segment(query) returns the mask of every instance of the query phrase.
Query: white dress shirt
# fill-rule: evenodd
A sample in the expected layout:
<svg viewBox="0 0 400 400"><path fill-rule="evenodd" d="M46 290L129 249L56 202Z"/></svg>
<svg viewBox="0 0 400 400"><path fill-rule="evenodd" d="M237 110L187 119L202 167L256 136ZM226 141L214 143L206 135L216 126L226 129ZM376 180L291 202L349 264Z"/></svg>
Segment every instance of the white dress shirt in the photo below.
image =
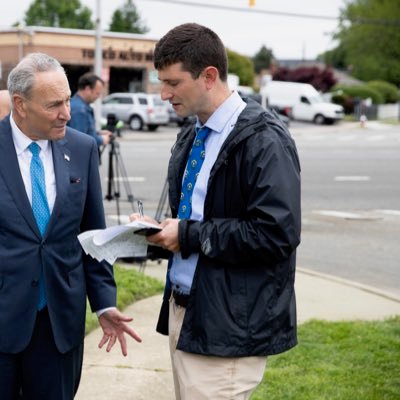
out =
<svg viewBox="0 0 400 400"><path fill-rule="evenodd" d="M10 118L13 140L18 160L20 170L28 198L32 205L32 191L30 169L32 154L28 147L33 142L17 126L11 114ZM45 176L46 193L49 209L51 214L53 209L56 197L56 182L51 145L48 140L39 140L35 142L40 146L41 150L39 156L43 164ZM115 307L109 307L95 311L98 317L102 314L110 309L115 309Z"/></svg>
<svg viewBox="0 0 400 400"><path fill-rule="evenodd" d="M18 127L13 119L13 115L11 114L10 118L13 140L18 160L18 162L27 195L30 202L32 205L32 191L30 169L30 165L32 157L32 154L28 147L33 141L25 135ZM35 142L40 146L41 150L39 156L43 164L45 175L46 192L50 215L54 206L56 195L56 183L51 146L48 140L39 140Z"/></svg>

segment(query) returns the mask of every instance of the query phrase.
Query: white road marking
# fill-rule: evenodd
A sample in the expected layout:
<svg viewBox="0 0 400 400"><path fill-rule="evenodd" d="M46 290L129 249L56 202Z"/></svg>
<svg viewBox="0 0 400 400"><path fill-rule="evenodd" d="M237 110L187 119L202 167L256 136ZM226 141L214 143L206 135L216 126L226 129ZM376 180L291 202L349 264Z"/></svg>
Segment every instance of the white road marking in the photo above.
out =
<svg viewBox="0 0 400 400"><path fill-rule="evenodd" d="M350 220L366 220L370 221L383 219L384 218L377 215L370 211L362 211L359 213L342 211L334 210L314 210L313 213L325 216Z"/></svg>
<svg viewBox="0 0 400 400"><path fill-rule="evenodd" d="M370 177L368 176L335 176L334 179L336 181L343 182L347 181L351 182L362 181L370 181Z"/></svg>
<svg viewBox="0 0 400 400"><path fill-rule="evenodd" d="M379 210L374 210L377 212L388 215L400 216L400 210L396 210L382 209L377 209Z"/></svg>
<svg viewBox="0 0 400 400"><path fill-rule="evenodd" d="M358 219L363 218L361 214L354 213L350 212L331 210L318 210L312 212L321 215L342 218L347 219L345 218Z"/></svg>

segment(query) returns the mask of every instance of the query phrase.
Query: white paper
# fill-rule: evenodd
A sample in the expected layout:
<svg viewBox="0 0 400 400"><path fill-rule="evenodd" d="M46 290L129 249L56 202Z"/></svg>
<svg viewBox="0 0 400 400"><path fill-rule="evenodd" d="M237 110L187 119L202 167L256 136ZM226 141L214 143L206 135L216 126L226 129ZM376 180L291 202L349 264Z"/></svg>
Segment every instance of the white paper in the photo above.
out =
<svg viewBox="0 0 400 400"><path fill-rule="evenodd" d="M137 220L128 224L115 226L100 230L96 230L86 231L77 236L85 253L100 261L104 260L111 264L115 262L117 258L124 257L145 257L147 254L147 248L148 244L144 236L135 233L136 231L148 228L160 229L159 226L143 221Z"/></svg>

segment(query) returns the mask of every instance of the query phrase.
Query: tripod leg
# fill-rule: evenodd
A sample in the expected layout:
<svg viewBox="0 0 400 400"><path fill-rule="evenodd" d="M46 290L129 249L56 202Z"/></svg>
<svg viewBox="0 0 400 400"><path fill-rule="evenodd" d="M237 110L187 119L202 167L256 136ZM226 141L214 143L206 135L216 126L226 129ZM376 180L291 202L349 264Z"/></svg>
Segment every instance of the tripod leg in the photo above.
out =
<svg viewBox="0 0 400 400"><path fill-rule="evenodd" d="M107 193L105 197L109 201L113 199L113 184L114 180L113 161L113 154L112 145L109 152L108 169L108 176Z"/></svg>
<svg viewBox="0 0 400 400"><path fill-rule="evenodd" d="M168 205L167 202L168 186L168 182L166 178L157 208L155 216L155 220L157 221L161 221L162 217L165 217L167 214ZM165 208L165 212L163 216L163 212L163 211Z"/></svg>
<svg viewBox="0 0 400 400"><path fill-rule="evenodd" d="M115 198L116 202L117 216L118 224L121 224L120 215L120 209L119 200L120 194L119 189L118 170L118 166L114 165L117 161L116 147L114 142L112 140L110 147L109 155L108 174L108 185L107 194L105 198L110 201ZM117 179L114 178L116 174Z"/></svg>
<svg viewBox="0 0 400 400"><path fill-rule="evenodd" d="M119 147L116 153L116 164L123 182L127 196L127 200L131 205L132 211L135 211L134 205L134 198L128 179L127 171L124 163L122 158L120 154Z"/></svg>

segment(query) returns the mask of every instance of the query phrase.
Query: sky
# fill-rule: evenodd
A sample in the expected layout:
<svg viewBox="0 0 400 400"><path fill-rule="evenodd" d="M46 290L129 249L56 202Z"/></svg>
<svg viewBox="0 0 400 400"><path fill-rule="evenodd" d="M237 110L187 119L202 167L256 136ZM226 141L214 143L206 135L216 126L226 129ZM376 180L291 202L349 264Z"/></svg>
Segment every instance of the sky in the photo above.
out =
<svg viewBox="0 0 400 400"><path fill-rule="evenodd" d="M314 59L318 54L335 47L337 43L332 38L331 34L337 29L340 10L345 6L345 0L255 0L255 6L249 8L249 0L134 0L137 9L143 23L150 29L146 36L156 40L160 38L169 30L177 25L188 22L195 22L207 26L216 32L228 48L243 55L254 56L263 45L272 50L276 59ZM1 10L0 17L0 28L7 28L17 21L23 21L23 17L33 0L14 0ZM81 0L81 4L88 6L92 11L93 21L97 13L96 9L98 1L100 2L102 29L107 30L114 10L125 4L125 0ZM284 13L330 17L333 19L313 18L304 18L273 14ZM193 6L188 3L202 4L204 6ZM228 7L220 10L214 6ZM241 9L235 12L232 8ZM180 1L185 4L176 4Z"/></svg>

